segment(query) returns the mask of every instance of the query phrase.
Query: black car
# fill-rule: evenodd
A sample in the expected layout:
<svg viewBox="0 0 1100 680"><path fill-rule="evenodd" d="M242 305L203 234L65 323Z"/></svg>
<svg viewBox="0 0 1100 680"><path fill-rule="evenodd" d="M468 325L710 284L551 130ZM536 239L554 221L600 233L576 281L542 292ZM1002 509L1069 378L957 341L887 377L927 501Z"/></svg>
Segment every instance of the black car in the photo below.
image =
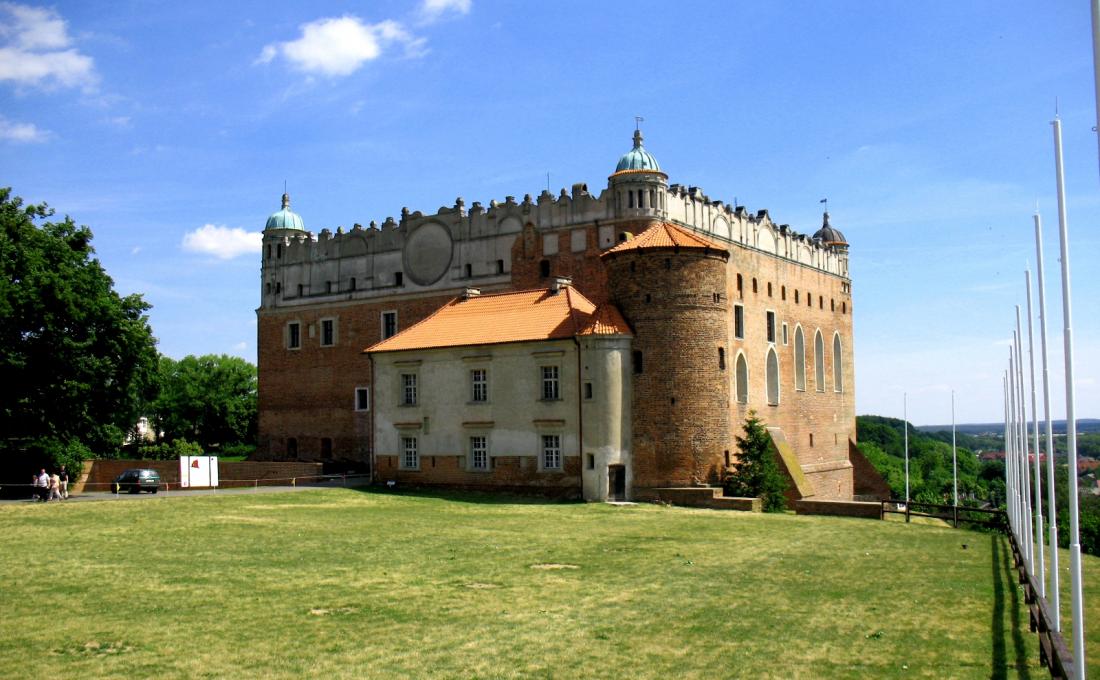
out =
<svg viewBox="0 0 1100 680"><path fill-rule="evenodd" d="M121 492L138 493L141 491L148 491L152 493L157 493L160 482L159 474L156 470L150 469L127 469L114 480L116 492Z"/></svg>

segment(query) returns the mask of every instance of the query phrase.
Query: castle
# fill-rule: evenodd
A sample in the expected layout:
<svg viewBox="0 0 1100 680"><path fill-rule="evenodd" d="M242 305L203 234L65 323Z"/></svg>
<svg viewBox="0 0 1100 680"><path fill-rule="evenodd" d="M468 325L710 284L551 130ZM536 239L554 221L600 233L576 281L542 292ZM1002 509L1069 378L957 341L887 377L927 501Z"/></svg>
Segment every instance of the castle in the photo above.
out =
<svg viewBox="0 0 1100 680"><path fill-rule="evenodd" d="M400 219L311 234L284 195L282 209L269 218L263 233L262 300L258 312L259 454L270 459L356 461L381 481L480 488L537 489L545 493L594 499L655 497L660 489L716 484L737 454L736 437L751 410L765 421L796 498L850 499L857 492L851 282L848 276L848 243L828 219L811 237L774 222L766 210L754 212L711 199L699 188L672 184L645 146L639 130L598 196L579 183L570 191L466 206L462 198L432 214L402 210Z"/></svg>

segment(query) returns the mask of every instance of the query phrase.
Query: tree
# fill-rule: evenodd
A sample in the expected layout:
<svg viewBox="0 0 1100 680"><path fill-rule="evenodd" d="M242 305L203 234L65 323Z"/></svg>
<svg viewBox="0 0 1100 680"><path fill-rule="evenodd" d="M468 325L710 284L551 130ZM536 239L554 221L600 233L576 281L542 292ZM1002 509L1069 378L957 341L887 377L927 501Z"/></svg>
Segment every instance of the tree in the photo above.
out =
<svg viewBox="0 0 1100 680"><path fill-rule="evenodd" d="M164 356L160 357L158 369L159 394L152 405L151 414L157 433L163 432L163 438L170 442L181 439L197 442L205 448L227 444L250 443L255 442L257 419L257 374L255 366L241 358L225 355L207 355L198 357L190 355L178 361Z"/></svg>
<svg viewBox="0 0 1100 680"><path fill-rule="evenodd" d="M756 415L755 411L751 411L743 426L744 436L737 437L739 456L725 482L726 494L732 496L761 498L764 512L781 512L785 507L784 493L788 483L780 471L771 448L771 441L763 423Z"/></svg>
<svg viewBox="0 0 1100 680"><path fill-rule="evenodd" d="M59 222L46 221L55 213L45 204L24 206L22 199L11 196L10 187L0 189L0 361L0 430L9 468L14 464L12 453L39 460L43 464L58 464L91 453L111 453L121 447L124 431L138 418L142 403L152 395L156 362L155 340L146 315L149 305L138 295L121 296L113 289L113 282L94 255L91 231L67 218Z"/></svg>

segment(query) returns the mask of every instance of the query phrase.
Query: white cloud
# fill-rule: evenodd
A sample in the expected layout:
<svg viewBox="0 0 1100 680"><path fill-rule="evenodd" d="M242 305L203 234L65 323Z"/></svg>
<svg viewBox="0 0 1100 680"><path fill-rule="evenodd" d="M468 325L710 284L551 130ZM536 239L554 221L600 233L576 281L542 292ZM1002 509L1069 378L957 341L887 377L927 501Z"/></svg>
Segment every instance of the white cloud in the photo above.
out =
<svg viewBox="0 0 1100 680"><path fill-rule="evenodd" d="M0 9L9 15L11 23L0 28L0 35L13 40L20 47L26 49L57 49L67 47L70 43L67 31L66 22L51 9L39 8L5 2L0 4Z"/></svg>
<svg viewBox="0 0 1100 680"><path fill-rule="evenodd" d="M404 47L405 56L412 57L420 56L425 53L425 39L413 36L400 23L389 20L373 24L365 23L355 16L345 16L337 18L324 18L302 25L300 37L295 40L265 45L257 59L257 63L269 63L280 55L295 68L304 72L332 77L349 75L357 70L366 62L376 59L392 46Z"/></svg>
<svg viewBox="0 0 1100 680"><path fill-rule="evenodd" d="M422 0L420 7L420 14L426 22L436 21L446 15L450 14L467 15L471 8L471 0Z"/></svg>
<svg viewBox="0 0 1100 680"><path fill-rule="evenodd" d="M57 86L93 89L98 80L93 59L73 48L65 20L54 10L0 2L0 75L0 81L11 81L21 85L48 87Z"/></svg>
<svg viewBox="0 0 1100 680"><path fill-rule="evenodd" d="M246 341L242 341L237 343L233 346L233 349L239 351L243 351L247 349L248 345Z"/></svg>
<svg viewBox="0 0 1100 680"><path fill-rule="evenodd" d="M50 131L43 130L31 123L15 123L0 116L0 140L24 143L34 143L46 141L51 135Z"/></svg>
<svg viewBox="0 0 1100 680"><path fill-rule="evenodd" d="M262 238L261 232L248 232L240 228L232 228L207 224L184 235L181 246L185 251L208 255L225 260L232 259L242 255L257 253L261 252Z"/></svg>

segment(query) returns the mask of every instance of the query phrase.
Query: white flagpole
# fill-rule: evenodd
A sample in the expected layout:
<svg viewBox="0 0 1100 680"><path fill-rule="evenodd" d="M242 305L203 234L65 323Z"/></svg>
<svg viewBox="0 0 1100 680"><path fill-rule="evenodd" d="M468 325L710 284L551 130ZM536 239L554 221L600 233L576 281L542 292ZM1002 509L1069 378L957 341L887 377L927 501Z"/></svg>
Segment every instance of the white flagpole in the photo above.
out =
<svg viewBox="0 0 1100 680"><path fill-rule="evenodd" d="M1005 502L1009 520L1009 528L1015 535L1015 511L1012 474L1011 437L1011 419L1010 414L1008 373L1006 369L1002 376L1004 395L1005 432L1004 440L1005 450L1004 460L1005 464L1005 491L1006 495Z"/></svg>
<svg viewBox="0 0 1100 680"><path fill-rule="evenodd" d="M1030 270L1025 270L1028 325L1028 344L1030 375L1030 391L1032 419L1034 462L1033 472L1034 482L1034 533L1037 552L1037 579L1040 598L1046 598L1045 550L1043 538L1042 489L1040 462L1039 434L1036 395L1033 319Z"/></svg>
<svg viewBox="0 0 1100 680"><path fill-rule="evenodd" d="M1039 308L1043 396L1046 437L1045 446L1047 481L1050 565L1050 586L1048 590L1048 599L1053 619L1052 627L1055 632L1061 632L1060 617L1060 586L1058 541L1053 434L1052 420L1050 406L1050 393L1047 344L1047 318L1045 304L1045 285L1044 276L1041 219L1038 213L1034 215L1037 261L1037 273Z"/></svg>
<svg viewBox="0 0 1100 680"><path fill-rule="evenodd" d="M1076 679L1083 680L1086 676L1082 579L1079 532L1078 488L1075 404L1075 387L1073 381L1073 354L1071 293L1068 236L1064 188L1064 177L1060 120L1056 117L1053 122L1054 130L1056 173L1060 237L1064 333L1068 484L1068 500L1070 516L1069 546L1071 565L1070 571L1071 577L1072 644L1075 661Z"/></svg>
<svg viewBox="0 0 1100 680"><path fill-rule="evenodd" d="M954 390L952 390L951 395L952 438L953 475L953 485L954 505L957 509L958 503L957 465L956 436L955 413L955 401Z"/></svg>
<svg viewBox="0 0 1100 680"><path fill-rule="evenodd" d="M907 393L903 393L903 408L904 430L904 443L905 465L905 498L907 510L910 502L909 458L908 447L908 432L907 409Z"/></svg>
<svg viewBox="0 0 1100 680"><path fill-rule="evenodd" d="M1019 429L1021 444L1020 452L1021 456L1021 490L1024 506L1024 513L1022 530L1026 545L1025 552L1027 556L1028 573L1033 575L1035 571L1032 520L1032 504L1030 488L1029 453L1026 407L1024 396L1024 387L1022 349L1022 338L1020 318L1020 307L1016 304L1016 332L1017 380L1019 420Z"/></svg>
<svg viewBox="0 0 1100 680"><path fill-rule="evenodd" d="M1010 433L1011 437L1012 481L1012 488L1015 520L1014 533L1018 546L1023 552L1023 547L1020 540L1019 527L1022 517L1022 508L1019 490L1018 443L1018 432L1015 386L1014 352L1010 346L1009 372L1008 380L1009 390L1009 410L1011 425Z"/></svg>

